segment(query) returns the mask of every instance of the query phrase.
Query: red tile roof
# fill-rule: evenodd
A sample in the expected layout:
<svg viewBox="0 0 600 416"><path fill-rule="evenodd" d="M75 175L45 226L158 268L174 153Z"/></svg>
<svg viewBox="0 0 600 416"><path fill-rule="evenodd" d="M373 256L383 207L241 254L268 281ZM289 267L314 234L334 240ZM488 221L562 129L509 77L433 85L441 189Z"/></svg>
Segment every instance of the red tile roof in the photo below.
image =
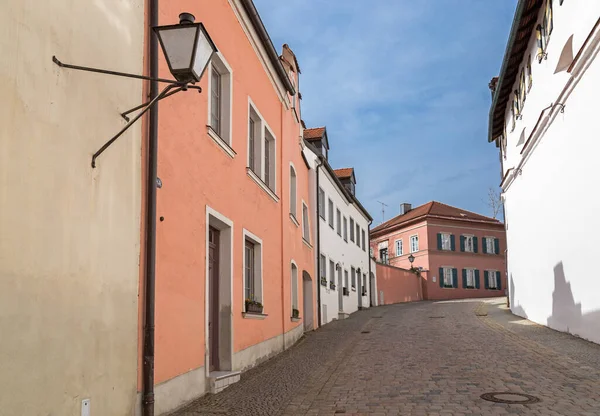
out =
<svg viewBox="0 0 600 416"><path fill-rule="evenodd" d="M337 177L341 179L349 178L352 176L353 172L353 168L341 168L339 169L334 169L334 171Z"/></svg>
<svg viewBox="0 0 600 416"><path fill-rule="evenodd" d="M325 130L325 127L319 127L317 128L313 128L305 129L304 132L304 139L309 140L317 140L322 138L324 134Z"/></svg>
<svg viewBox="0 0 600 416"><path fill-rule="evenodd" d="M499 220L488 217L458 208L454 207L436 201L432 201L417 207L404 214L397 216L378 226L372 229L370 233L377 233L392 228L397 228L403 224L422 217L422 219L431 218L435 218L456 219L466 221L471 221L484 222L492 224L502 224Z"/></svg>

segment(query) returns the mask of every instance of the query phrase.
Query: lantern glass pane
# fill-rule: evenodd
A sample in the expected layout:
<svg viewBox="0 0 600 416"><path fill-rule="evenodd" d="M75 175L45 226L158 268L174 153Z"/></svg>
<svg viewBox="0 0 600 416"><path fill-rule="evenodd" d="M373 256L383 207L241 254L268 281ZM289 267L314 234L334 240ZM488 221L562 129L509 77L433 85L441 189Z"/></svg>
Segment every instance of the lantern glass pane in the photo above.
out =
<svg viewBox="0 0 600 416"><path fill-rule="evenodd" d="M164 52L168 60L173 71L188 69L190 68L195 37L198 27L181 25L180 27L169 29L160 30L160 35L164 48Z"/></svg>
<svg viewBox="0 0 600 416"><path fill-rule="evenodd" d="M208 64L213 52L214 52L213 47L209 40L208 40L203 30L199 30L199 36L196 49L196 53L195 58L192 69L197 77L200 78L207 65Z"/></svg>

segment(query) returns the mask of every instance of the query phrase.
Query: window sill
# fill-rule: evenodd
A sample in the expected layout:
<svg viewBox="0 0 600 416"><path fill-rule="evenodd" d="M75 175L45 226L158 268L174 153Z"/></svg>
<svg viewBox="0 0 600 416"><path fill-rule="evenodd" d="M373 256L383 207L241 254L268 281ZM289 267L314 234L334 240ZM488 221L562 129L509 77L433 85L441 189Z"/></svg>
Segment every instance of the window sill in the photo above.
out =
<svg viewBox="0 0 600 416"><path fill-rule="evenodd" d="M220 136L210 125L206 125L207 129L208 136L212 138L215 143L226 153L229 157L234 158L237 154L229 144L222 138Z"/></svg>
<svg viewBox="0 0 600 416"><path fill-rule="evenodd" d="M242 312L242 315L244 319L252 319L263 320L268 316L267 314L263 314L247 312Z"/></svg>
<svg viewBox="0 0 600 416"><path fill-rule="evenodd" d="M296 226L297 227L299 227L299 223L296 218L294 214L290 213L289 215L291 220Z"/></svg>
<svg viewBox="0 0 600 416"><path fill-rule="evenodd" d="M309 242L304 238L302 238L303 243L308 247L311 249L313 248L313 247L310 242Z"/></svg>
<svg viewBox="0 0 600 416"><path fill-rule="evenodd" d="M299 322L303 319L299 317L297 318L291 317L290 320L291 318L291 322Z"/></svg>
<svg viewBox="0 0 600 416"><path fill-rule="evenodd" d="M248 167L247 168L247 174L250 178L254 180L256 184L268 194L275 202L279 202L279 197L269 188L267 184L262 181L256 174L253 170Z"/></svg>

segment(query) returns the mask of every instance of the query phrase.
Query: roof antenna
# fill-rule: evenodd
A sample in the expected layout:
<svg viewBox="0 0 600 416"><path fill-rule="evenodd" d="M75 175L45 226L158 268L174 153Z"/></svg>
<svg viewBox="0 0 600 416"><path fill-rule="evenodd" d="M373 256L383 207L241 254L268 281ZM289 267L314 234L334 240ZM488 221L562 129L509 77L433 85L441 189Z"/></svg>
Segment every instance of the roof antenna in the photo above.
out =
<svg viewBox="0 0 600 416"><path fill-rule="evenodd" d="M385 207L389 206L388 205L380 201L376 201L382 205L381 212L382 210L382 223L385 222Z"/></svg>

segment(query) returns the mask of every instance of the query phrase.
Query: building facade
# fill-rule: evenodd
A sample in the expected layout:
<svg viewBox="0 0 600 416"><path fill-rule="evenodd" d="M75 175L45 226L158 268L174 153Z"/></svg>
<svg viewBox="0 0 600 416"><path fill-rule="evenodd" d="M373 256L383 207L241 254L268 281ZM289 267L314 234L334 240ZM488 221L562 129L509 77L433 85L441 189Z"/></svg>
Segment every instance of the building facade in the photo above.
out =
<svg viewBox="0 0 600 416"><path fill-rule="evenodd" d="M167 412L209 391L216 392L239 379L239 373L293 345L305 331L316 327L313 240L310 230L309 168L302 155L302 131L298 84L300 69L292 51L285 45L281 54L276 53L252 2L248 0L209 2L179 0L160 3L160 24L176 23L178 12L186 11L200 17L218 50L200 83L202 94L186 94L169 99L160 107L158 173L163 185L158 191L158 216L157 245L155 394L157 414ZM168 76L167 64L161 60L161 76Z"/></svg>
<svg viewBox="0 0 600 416"><path fill-rule="evenodd" d="M402 204L400 215L376 227L371 230L371 249L378 262L406 269L413 267L419 269L422 280L422 298L432 300L503 296L506 287L505 256L506 245L504 227L500 221L434 201L412 209L411 204Z"/></svg>
<svg viewBox="0 0 600 416"><path fill-rule="evenodd" d="M370 264L368 249L368 231L372 218L360 203L355 195L356 178L352 168L334 170L328 162L329 144L326 127L304 129L304 138L307 143L306 152L316 172L315 185L317 204L316 215L318 219L317 232L319 238L316 265L320 305L320 326L337 319L344 319L357 310L371 306L370 295L371 291Z"/></svg>
<svg viewBox="0 0 600 416"><path fill-rule="evenodd" d="M91 165L92 154L124 126L120 113L144 101L141 81L61 68L51 60L53 56L65 63L117 70L137 74L143 74L144 26L144 2L109 0L91 5L87 2L57 1L33 4L17 0L7 0L0 3L0 23L4 31L0 44L4 57L0 63L2 83L0 98L0 330L3 335L0 344L0 413L8 415L78 415L91 407L94 415L132 415L136 407L137 359L137 321L140 241L142 125L137 123L99 157L95 169Z"/></svg>
<svg viewBox="0 0 600 416"><path fill-rule="evenodd" d="M509 294L512 312L535 322L600 343L600 282L592 271L595 267L595 234L600 228L600 219L595 214L600 208L600 201L594 190L600 188L600 178L594 168L600 147L597 137L597 119L600 106L596 93L600 88L600 61L597 57L600 46L600 3L561 0L528 1L520 0L518 4L500 74L491 82L492 98L488 139L498 146L502 169L501 186L504 200L508 253Z"/></svg>

